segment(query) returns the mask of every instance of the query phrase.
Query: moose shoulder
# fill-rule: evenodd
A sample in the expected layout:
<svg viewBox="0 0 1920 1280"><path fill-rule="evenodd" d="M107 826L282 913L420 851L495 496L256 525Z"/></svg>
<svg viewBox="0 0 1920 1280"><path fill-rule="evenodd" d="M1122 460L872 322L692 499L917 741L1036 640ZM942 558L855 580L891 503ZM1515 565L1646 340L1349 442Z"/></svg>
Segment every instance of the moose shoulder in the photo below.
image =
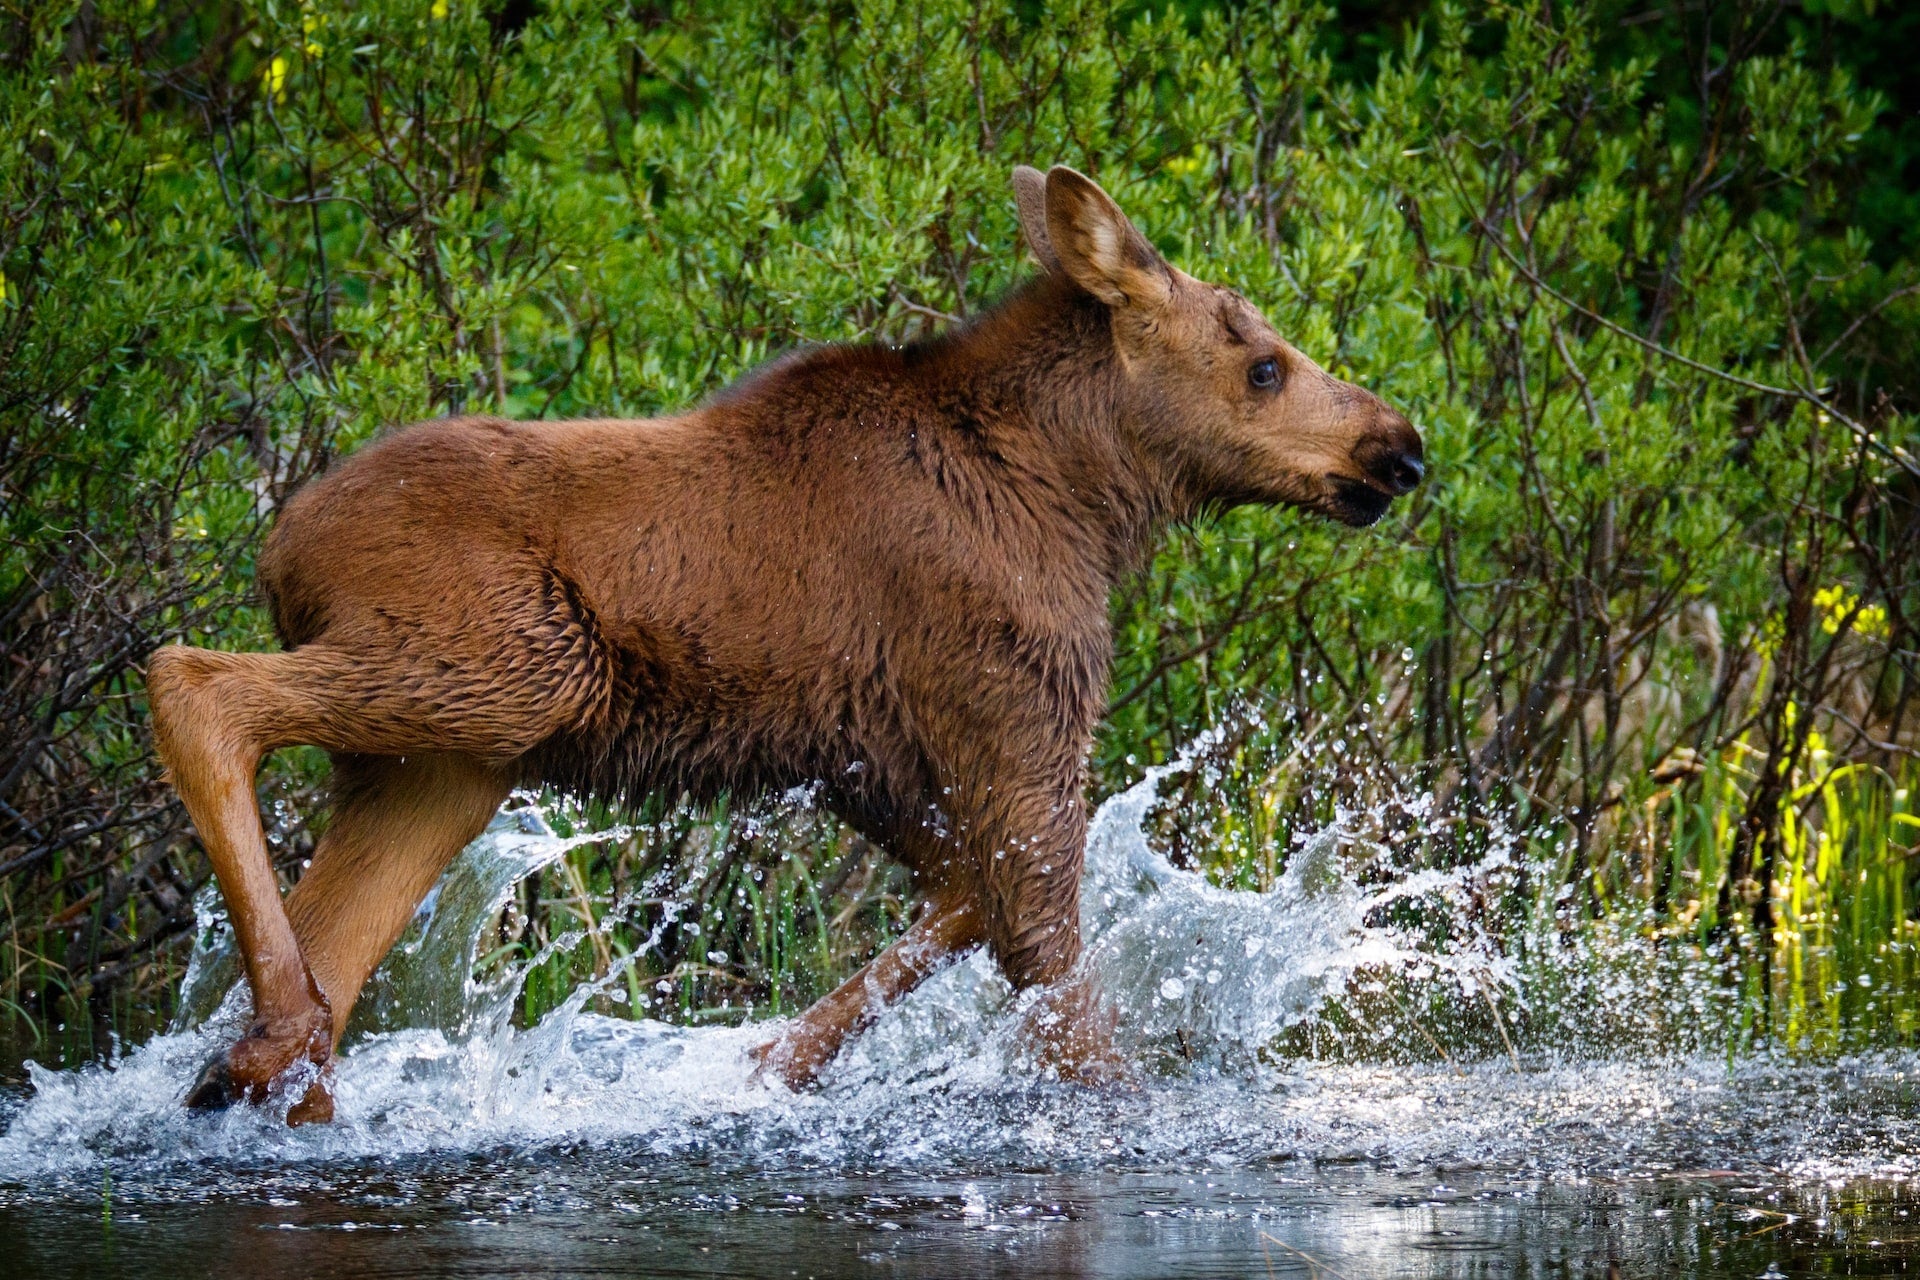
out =
<svg viewBox="0 0 1920 1280"><path fill-rule="evenodd" d="M767 1045L762 1064L796 1087L813 1077L853 1032L951 958L984 943L1012 984L1051 988L1034 1033L1064 1071L1093 1069L1103 1054L1098 1006L1076 977L1085 759L1107 689L1109 592L1166 522L1237 502L1293 503L1359 526L1422 478L1420 437L1372 394L1331 377L1284 342L1242 297L1171 268L1096 185L1070 168L1013 174L1022 227L1043 273L969 325L909 348L828 347L776 360L687 415L648 421L509 422L476 417L416 425L359 451L288 502L260 558L259 574L287 650L253 655L170 646L153 654L148 680L157 747L210 855L245 958L256 1023L193 1087L191 1106L260 1099L291 1067L292 1123L331 1116L327 1065L360 989L437 877L516 784L545 784L615 797L666 789L706 797L820 782L833 809L911 868L929 904L905 937ZM282 903L261 834L252 778L264 753L296 743L332 752L336 811L303 878Z"/></svg>

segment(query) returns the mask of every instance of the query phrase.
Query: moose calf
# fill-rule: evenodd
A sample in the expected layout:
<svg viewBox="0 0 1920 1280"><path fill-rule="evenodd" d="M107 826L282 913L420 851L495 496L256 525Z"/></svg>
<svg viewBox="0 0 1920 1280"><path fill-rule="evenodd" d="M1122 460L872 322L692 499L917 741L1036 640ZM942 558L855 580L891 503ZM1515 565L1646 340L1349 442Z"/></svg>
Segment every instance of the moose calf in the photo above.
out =
<svg viewBox="0 0 1920 1280"><path fill-rule="evenodd" d="M447 864L518 784L629 798L660 789L707 799L820 783L834 812L911 868L928 904L908 933L762 1049L762 1065L796 1088L811 1080L851 1035L944 964L983 943L1016 989L1047 985L1040 1050L1068 1073L1099 1063L1099 1007L1076 978L1086 755L1105 700L1111 653L1109 594L1165 524L1240 503L1289 503L1365 526L1422 479L1422 441L1402 415L1292 349L1243 297L1170 267L1097 185L1069 168L1013 173L1019 219L1042 273L976 319L923 343L807 349L771 362L686 414L646 421L512 422L477 416L424 423L380 439L309 484L285 505L257 563L284 653L236 653L169 645L152 654L148 678L157 750L206 846L244 956L256 1021L188 1093L191 1107L261 1099L290 1066L315 1063L289 1122L330 1119L329 1062L361 987ZM336 809L306 872L282 904L262 833L253 782L263 754L297 743L331 752Z"/></svg>

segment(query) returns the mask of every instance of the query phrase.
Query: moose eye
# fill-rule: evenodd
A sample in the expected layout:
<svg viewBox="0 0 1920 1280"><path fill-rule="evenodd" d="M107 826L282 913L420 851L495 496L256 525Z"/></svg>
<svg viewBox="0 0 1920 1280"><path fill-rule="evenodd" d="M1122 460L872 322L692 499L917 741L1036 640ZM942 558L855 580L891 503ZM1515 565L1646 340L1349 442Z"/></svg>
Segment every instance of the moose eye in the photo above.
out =
<svg viewBox="0 0 1920 1280"><path fill-rule="evenodd" d="M1277 362L1270 357L1259 361L1251 366L1248 373L1249 385L1258 390L1271 390L1280 384L1280 372Z"/></svg>

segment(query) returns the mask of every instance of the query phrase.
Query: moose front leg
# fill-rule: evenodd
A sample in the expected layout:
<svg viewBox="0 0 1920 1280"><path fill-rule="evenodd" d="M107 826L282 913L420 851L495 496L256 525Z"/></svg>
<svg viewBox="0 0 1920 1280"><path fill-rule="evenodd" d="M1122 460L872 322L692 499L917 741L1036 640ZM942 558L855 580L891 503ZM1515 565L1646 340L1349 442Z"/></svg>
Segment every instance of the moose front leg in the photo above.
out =
<svg viewBox="0 0 1920 1280"><path fill-rule="evenodd" d="M1133 1079L1133 1070L1114 1046L1114 1013L1090 975L1077 969L1044 988L1026 1013L1021 1035L1035 1049L1037 1062L1054 1070L1062 1079L1089 1085L1123 1082Z"/></svg>
<svg viewBox="0 0 1920 1280"><path fill-rule="evenodd" d="M1010 835L982 853L987 942L1002 972L1017 991L1040 989L1026 1011L1020 1034L1040 1062L1066 1079L1087 1083L1105 1083L1126 1078L1131 1073L1113 1046L1113 1013L1081 965L1080 894L1086 831L1084 806L1077 789L1046 804L1032 803L1015 808L1007 817L1005 832L1029 832L1025 837Z"/></svg>
<svg viewBox="0 0 1920 1280"><path fill-rule="evenodd" d="M847 1039L871 1025L882 1013L944 967L981 943L980 914L975 903L963 898L935 899L907 932L853 976L794 1020L779 1038L755 1050L756 1076L770 1071L795 1090L807 1087L837 1054Z"/></svg>

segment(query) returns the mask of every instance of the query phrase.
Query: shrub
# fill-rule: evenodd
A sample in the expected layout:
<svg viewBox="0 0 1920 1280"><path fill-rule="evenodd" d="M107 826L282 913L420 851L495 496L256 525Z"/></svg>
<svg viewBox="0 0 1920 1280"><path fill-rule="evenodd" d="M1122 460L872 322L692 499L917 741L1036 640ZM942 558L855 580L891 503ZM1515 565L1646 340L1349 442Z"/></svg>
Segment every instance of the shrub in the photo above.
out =
<svg viewBox="0 0 1920 1280"><path fill-rule="evenodd" d="M0 158L0 641L0 831L16 989L26 997L163 983L207 872L149 758L137 665L163 639L245 648L269 642L249 589L252 548L278 500L331 458L386 426L440 413L647 414L688 405L772 353L806 340L908 341L985 307L1024 270L1007 183L1013 163L1068 162L1098 177L1175 262L1242 289L1303 351L1403 408L1428 436L1432 480L1399 516L1361 537L1288 512L1243 509L1174 536L1114 608L1120 663L1096 771L1114 787L1209 724L1239 720L1215 795L1169 832L1243 880L1272 865L1288 831L1385 775L1437 792L1443 836L1492 808L1540 820L1594 909L1630 890L1705 927L1770 926L1810 749L1873 767L1913 758L1916 432L1897 391L1917 306L1910 263L1883 260L1848 219L1882 102L1794 42L1765 7L1732 10L1703 60L1623 35L1607 7L1437 3L1367 70L1332 11L1309 3L1157 9L1099 1L992 8L946 0L694 8L440 0L189 5L158 0L91 0L26 8L6 49L0 113L18 146ZM1642 875L1619 852L1705 796L1728 816L1708 851ZM297 873L319 762L295 752L262 781L289 877ZM817 987L859 952L841 945L798 983ZM1280 731L1319 754L1314 770L1294 768ZM1745 778L1703 793L1737 755Z"/></svg>

